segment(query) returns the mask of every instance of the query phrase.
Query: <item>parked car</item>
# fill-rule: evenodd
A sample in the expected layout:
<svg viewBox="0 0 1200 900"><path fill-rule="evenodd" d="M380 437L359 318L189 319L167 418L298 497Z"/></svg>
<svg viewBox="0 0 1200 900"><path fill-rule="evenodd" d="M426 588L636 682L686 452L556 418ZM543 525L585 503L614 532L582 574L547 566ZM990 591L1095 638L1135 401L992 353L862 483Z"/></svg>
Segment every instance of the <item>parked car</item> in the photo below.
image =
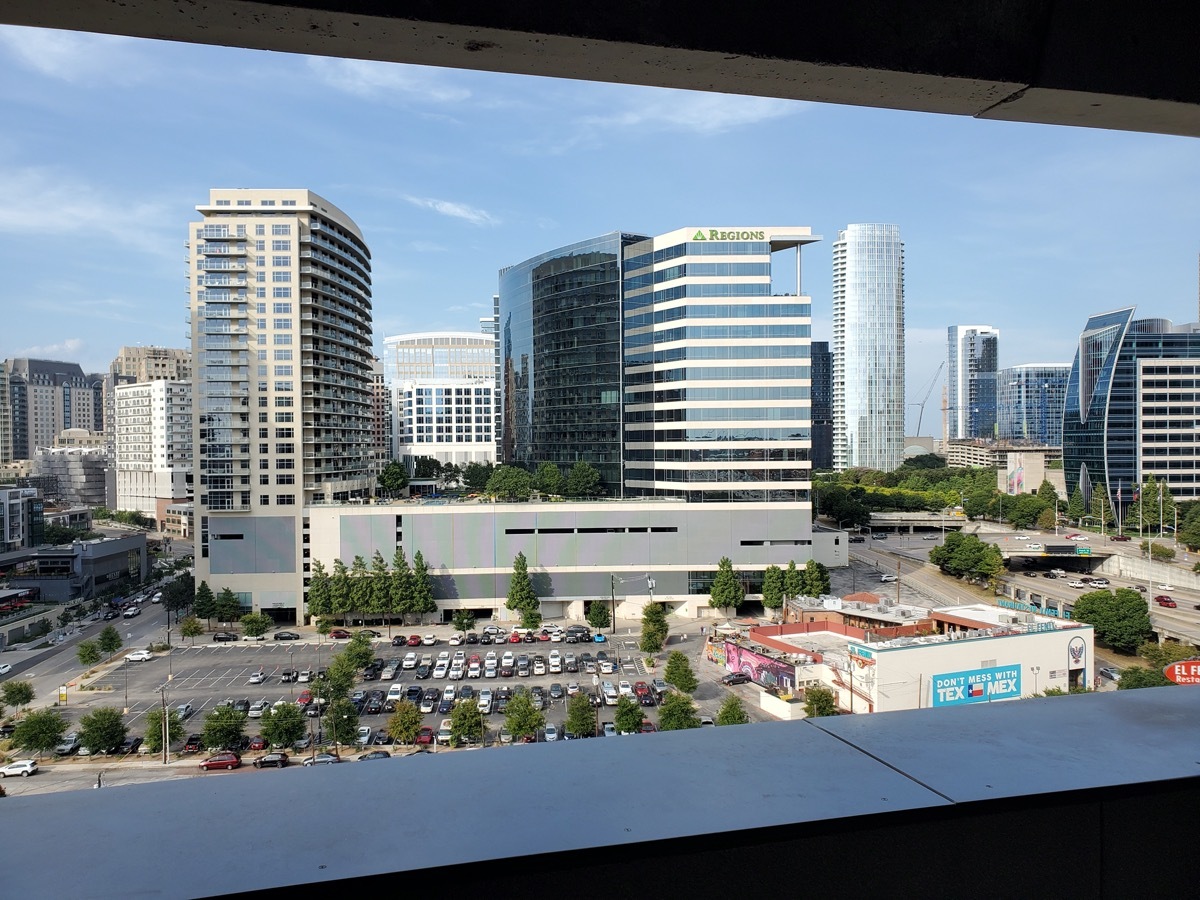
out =
<svg viewBox="0 0 1200 900"><path fill-rule="evenodd" d="M323 752L304 759L303 765L307 766L329 764L334 764L340 762L340 758L334 754Z"/></svg>
<svg viewBox="0 0 1200 900"><path fill-rule="evenodd" d="M329 632L329 638L337 640L349 640L352 636L350 632L344 629L334 629Z"/></svg>
<svg viewBox="0 0 1200 900"><path fill-rule="evenodd" d="M265 755L254 760L252 764L255 768L264 768L268 767L285 768L289 763L289 758L287 754L283 752L273 752Z"/></svg>
<svg viewBox="0 0 1200 900"><path fill-rule="evenodd" d="M231 632L214 632L212 639L215 642L235 642L239 640L238 635Z"/></svg>
<svg viewBox="0 0 1200 900"><path fill-rule="evenodd" d="M194 714L195 709L191 703L185 702L177 706L176 709L179 719L182 721L186 720Z"/></svg>
<svg viewBox="0 0 1200 900"><path fill-rule="evenodd" d="M69 732L64 736L55 749L55 753L60 756L68 756L76 752L80 747L80 741L77 732Z"/></svg>
<svg viewBox="0 0 1200 900"><path fill-rule="evenodd" d="M265 683L267 677L265 671L261 669L251 674L247 684L260 684Z"/></svg>
<svg viewBox="0 0 1200 900"><path fill-rule="evenodd" d="M1103 678L1114 682L1115 683L1120 681L1121 675L1120 669L1110 666L1108 667L1103 667L1098 670L1099 675Z"/></svg>
<svg viewBox="0 0 1200 900"><path fill-rule="evenodd" d="M301 636L297 633L288 631L278 631L273 636L273 640L278 641L292 641L299 640Z"/></svg>
<svg viewBox="0 0 1200 900"><path fill-rule="evenodd" d="M357 757L357 761L364 761L390 758L391 754L389 752L382 750L373 750Z"/></svg>
<svg viewBox="0 0 1200 900"><path fill-rule="evenodd" d="M260 700L253 703L247 712L247 716L251 718L261 718L270 708L270 701L264 700Z"/></svg>
<svg viewBox="0 0 1200 900"><path fill-rule="evenodd" d="M299 674L298 670L285 670L280 673L280 681L286 683L298 681Z"/></svg>
<svg viewBox="0 0 1200 900"><path fill-rule="evenodd" d="M202 735L197 733L189 735L184 744L183 750L188 753L199 752L204 749Z"/></svg>
<svg viewBox="0 0 1200 900"><path fill-rule="evenodd" d="M422 636L422 644L425 646L433 646L437 644L437 640L436 635L429 633Z"/></svg>
<svg viewBox="0 0 1200 900"><path fill-rule="evenodd" d="M358 726L355 743L359 746L365 746L370 743L370 741L373 735L373 729L369 726Z"/></svg>
<svg viewBox="0 0 1200 900"><path fill-rule="evenodd" d="M125 659L130 662L150 661L153 658L153 654L147 650L143 649L134 651L126 655Z"/></svg>
<svg viewBox="0 0 1200 900"><path fill-rule="evenodd" d="M416 741L417 745L428 745L433 743L434 739L434 729L429 726L422 726L419 732Z"/></svg>
<svg viewBox="0 0 1200 900"><path fill-rule="evenodd" d="M722 677L721 682L726 685L738 685L748 683L752 681L751 677L747 674L742 672L733 672Z"/></svg>
<svg viewBox="0 0 1200 900"><path fill-rule="evenodd" d="M219 769L232 770L241 766L241 759L239 754L235 752L230 751L216 754L203 761L199 764L199 768L203 771L210 771L214 769Z"/></svg>
<svg viewBox="0 0 1200 900"><path fill-rule="evenodd" d="M884 574L880 576L880 582L883 583L894 582L898 580L898 576L894 574Z"/></svg>

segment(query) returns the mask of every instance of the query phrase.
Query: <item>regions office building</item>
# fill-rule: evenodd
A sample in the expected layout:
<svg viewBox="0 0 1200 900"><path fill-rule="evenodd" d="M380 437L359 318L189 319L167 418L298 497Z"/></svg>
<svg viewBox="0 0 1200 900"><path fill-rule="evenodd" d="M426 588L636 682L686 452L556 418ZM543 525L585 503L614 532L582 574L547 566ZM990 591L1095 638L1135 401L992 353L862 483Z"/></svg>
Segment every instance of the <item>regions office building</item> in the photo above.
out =
<svg viewBox="0 0 1200 900"><path fill-rule="evenodd" d="M220 191L200 210L205 220L193 225L194 318L199 402L208 406L197 420L201 470L198 573L215 591L230 587L244 603L284 623L305 618L304 592L313 561L391 559L397 546L425 558L442 618L463 607L502 619L514 558L524 552L544 616L578 618L591 600L616 601L618 615L637 615L650 596L684 616L706 615L709 589L721 557L730 557L750 596L760 591L763 568L814 558L829 566L846 565L844 534L813 530L810 491L810 299L774 290L772 263L785 260L788 286L799 285L801 246L819 240L808 228L684 228L656 238L617 232L555 250L501 271L499 298L501 461L529 467L553 461L565 474L576 461L588 461L601 472L603 496L585 502L370 502L360 454L370 375L371 300L367 244L350 219L326 201L306 192Z"/></svg>

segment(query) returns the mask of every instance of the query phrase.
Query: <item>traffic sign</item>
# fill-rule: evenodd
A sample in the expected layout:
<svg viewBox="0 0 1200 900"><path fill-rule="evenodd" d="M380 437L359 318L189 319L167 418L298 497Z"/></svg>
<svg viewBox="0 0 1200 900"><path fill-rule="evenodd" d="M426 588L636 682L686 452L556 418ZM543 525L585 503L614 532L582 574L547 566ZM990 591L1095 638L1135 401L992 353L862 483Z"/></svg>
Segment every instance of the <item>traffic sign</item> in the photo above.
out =
<svg viewBox="0 0 1200 900"><path fill-rule="evenodd" d="M1169 680L1177 684L1200 684L1200 659L1190 659L1172 663L1164 667L1163 674Z"/></svg>

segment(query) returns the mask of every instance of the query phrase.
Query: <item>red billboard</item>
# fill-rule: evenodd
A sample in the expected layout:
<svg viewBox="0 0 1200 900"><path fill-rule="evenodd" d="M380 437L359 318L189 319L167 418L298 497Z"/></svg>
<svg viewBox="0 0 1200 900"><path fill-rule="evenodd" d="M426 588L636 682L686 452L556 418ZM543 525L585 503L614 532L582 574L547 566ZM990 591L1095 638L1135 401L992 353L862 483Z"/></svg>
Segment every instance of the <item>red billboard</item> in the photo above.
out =
<svg viewBox="0 0 1200 900"><path fill-rule="evenodd" d="M1168 664L1163 670L1164 676L1169 680L1177 684L1200 684L1200 659L1191 659Z"/></svg>

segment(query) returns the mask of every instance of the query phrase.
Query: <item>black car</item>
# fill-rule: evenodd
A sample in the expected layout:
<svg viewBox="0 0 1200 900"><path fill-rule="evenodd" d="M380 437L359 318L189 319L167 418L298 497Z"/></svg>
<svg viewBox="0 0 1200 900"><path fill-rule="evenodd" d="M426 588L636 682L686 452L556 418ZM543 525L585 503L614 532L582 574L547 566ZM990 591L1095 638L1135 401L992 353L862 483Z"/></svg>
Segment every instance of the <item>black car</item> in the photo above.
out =
<svg viewBox="0 0 1200 900"><path fill-rule="evenodd" d="M748 683L752 680L748 674L741 672L732 672L721 678L721 683L728 685L736 685Z"/></svg>
<svg viewBox="0 0 1200 900"><path fill-rule="evenodd" d="M371 742L372 746L387 746L393 744L393 741L389 733L385 730L380 730L373 738Z"/></svg>
<svg viewBox="0 0 1200 900"><path fill-rule="evenodd" d="M398 647L407 646L407 639L402 636L395 636L391 642L392 646Z"/></svg>
<svg viewBox="0 0 1200 900"><path fill-rule="evenodd" d="M458 691L458 700L466 702L469 701L474 701L476 698L476 694L472 685L466 684Z"/></svg>
<svg viewBox="0 0 1200 900"><path fill-rule="evenodd" d="M424 692L424 690L421 686L411 685L406 689L406 700L418 705Z"/></svg>
<svg viewBox="0 0 1200 900"><path fill-rule="evenodd" d="M1059 576L1052 572L1045 572L1041 574L1043 578L1051 579L1055 579Z"/></svg>
<svg viewBox="0 0 1200 900"><path fill-rule="evenodd" d="M514 667L511 665L503 665L499 667L499 676L502 678L509 678L514 677L515 671Z"/></svg>
<svg viewBox="0 0 1200 900"><path fill-rule="evenodd" d="M865 543L865 538L860 535L853 535L849 537L849 543Z"/></svg>
<svg viewBox="0 0 1200 900"><path fill-rule="evenodd" d="M454 704L454 699L451 697L443 697L439 702L437 709L437 712L442 715L448 715L453 710Z"/></svg>
<svg viewBox="0 0 1200 900"><path fill-rule="evenodd" d="M559 683L551 683L549 690L549 695L552 700L561 700L564 696L564 691L563 686Z"/></svg>
<svg viewBox="0 0 1200 900"><path fill-rule="evenodd" d="M527 643L533 643L537 642L537 638L535 634L531 631L524 635L523 641Z"/></svg>
<svg viewBox="0 0 1200 900"><path fill-rule="evenodd" d="M362 677L363 681L378 680L380 671L371 666L368 666L363 670Z"/></svg>
<svg viewBox="0 0 1200 900"><path fill-rule="evenodd" d="M479 636L479 643L482 645L489 645L493 643L492 635L485 633Z"/></svg>
<svg viewBox="0 0 1200 900"><path fill-rule="evenodd" d="M479 637L478 633L472 632L468 632L465 636L465 644L479 644Z"/></svg>
<svg viewBox="0 0 1200 900"><path fill-rule="evenodd" d="M204 749L202 735L198 734L190 734L186 740L183 748L184 752L199 752Z"/></svg>
<svg viewBox="0 0 1200 900"><path fill-rule="evenodd" d="M116 751L117 754L124 755L130 754L136 752L143 742L142 737L127 737Z"/></svg>
<svg viewBox="0 0 1200 900"><path fill-rule="evenodd" d="M110 610L104 614L103 619L107 621L115 619L119 616L119 613L113 610Z"/></svg>
<svg viewBox="0 0 1200 900"><path fill-rule="evenodd" d="M251 705L250 701L247 699L239 699L233 703L233 709L238 712L244 713L248 713Z"/></svg>
<svg viewBox="0 0 1200 900"><path fill-rule="evenodd" d="M382 750L376 750L363 754L356 759L359 761L385 759L390 758L390 753Z"/></svg>
<svg viewBox="0 0 1200 900"><path fill-rule="evenodd" d="M382 633L372 630L368 629L364 629L357 632L358 634L365 635L373 639L382 637Z"/></svg>
<svg viewBox="0 0 1200 900"><path fill-rule="evenodd" d="M366 702L362 712L366 715L377 715L382 713L383 709L383 704L381 701L372 699Z"/></svg>
<svg viewBox="0 0 1200 900"><path fill-rule="evenodd" d="M420 680L428 679L433 671L429 665L423 664L418 666L415 672L415 677Z"/></svg>
<svg viewBox="0 0 1200 900"><path fill-rule="evenodd" d="M643 692L638 699L641 706L646 707L652 707L656 705L654 693L651 689L650 691Z"/></svg>
<svg viewBox="0 0 1200 900"><path fill-rule="evenodd" d="M321 704L314 702L307 705L304 710L306 716L314 718L321 716Z"/></svg>
<svg viewBox="0 0 1200 900"><path fill-rule="evenodd" d="M239 640L239 638L237 634L229 632L217 632L213 634L213 641L218 642L235 642Z"/></svg>
<svg viewBox="0 0 1200 900"><path fill-rule="evenodd" d="M280 680L285 683L289 682L293 682L297 680L299 675L298 671L294 670L285 670L280 673Z"/></svg>
<svg viewBox="0 0 1200 900"><path fill-rule="evenodd" d="M254 760L252 764L256 768L263 768L267 767L284 768L289 764L289 758L287 754L282 752L272 752Z"/></svg>
<svg viewBox="0 0 1200 900"><path fill-rule="evenodd" d="M292 641L299 640L301 636L297 633L288 631L281 631L275 633L273 636L273 640L278 641Z"/></svg>

